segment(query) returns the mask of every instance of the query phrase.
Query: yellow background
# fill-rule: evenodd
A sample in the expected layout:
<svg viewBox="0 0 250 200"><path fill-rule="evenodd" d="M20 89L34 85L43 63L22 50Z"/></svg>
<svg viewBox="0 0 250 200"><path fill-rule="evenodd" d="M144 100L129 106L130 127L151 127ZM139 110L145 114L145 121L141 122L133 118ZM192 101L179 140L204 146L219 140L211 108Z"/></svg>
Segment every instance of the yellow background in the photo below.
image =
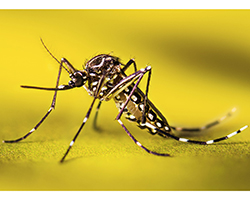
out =
<svg viewBox="0 0 250 200"><path fill-rule="evenodd" d="M54 87L59 66L46 51L40 41L41 37L48 48L58 59L65 56L76 68L81 69L85 61L100 53L110 53L121 58L125 64L130 58L135 58L139 69L148 65L152 65L152 73L149 97L173 126L201 126L222 116L234 107L238 110L232 117L221 124L202 133L185 134L185 137L200 139L212 139L229 134L250 122L249 90L250 62L250 10L244 10L0 10L0 61L1 66L0 81L1 92L0 139L14 139L22 136L32 129L49 108L53 93L45 91L21 89L20 84ZM114 119L118 113L113 101L103 103L99 115L98 124L102 131L96 131L92 129L94 111L63 165L59 161L84 118L92 99L82 87L74 90L59 92L56 105L56 109L34 134L22 142L14 144L0 144L0 190L7 190L250 190L249 154L250 133L249 129L227 141L208 146L202 146L183 143L150 135L145 131L140 130L133 124L123 120L125 124L141 143L153 150L169 153L174 157L169 158L150 155L136 146ZM61 83L67 83L69 79L65 70L61 78ZM145 79L140 85L144 91ZM133 72L132 67L129 72Z"/></svg>

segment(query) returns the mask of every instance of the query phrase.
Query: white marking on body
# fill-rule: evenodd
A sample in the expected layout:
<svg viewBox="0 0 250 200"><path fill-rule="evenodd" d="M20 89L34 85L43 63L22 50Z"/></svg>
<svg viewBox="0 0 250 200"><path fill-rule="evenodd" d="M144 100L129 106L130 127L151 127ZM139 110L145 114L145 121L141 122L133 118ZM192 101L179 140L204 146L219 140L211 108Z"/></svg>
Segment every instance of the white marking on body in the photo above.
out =
<svg viewBox="0 0 250 200"><path fill-rule="evenodd" d="M131 98L133 101L137 101L138 98L134 95L132 95Z"/></svg>
<svg viewBox="0 0 250 200"><path fill-rule="evenodd" d="M150 70L151 68L151 66L147 66L146 69L146 70Z"/></svg>
<svg viewBox="0 0 250 200"><path fill-rule="evenodd" d="M91 67L96 68L97 68L102 66L105 60L105 58L103 58L100 64L93 66Z"/></svg>
<svg viewBox="0 0 250 200"><path fill-rule="evenodd" d="M226 136L229 138L237 134L237 131L234 132Z"/></svg>
<svg viewBox="0 0 250 200"><path fill-rule="evenodd" d="M122 121L119 119L118 118L118 122L122 125L123 125Z"/></svg>
<svg viewBox="0 0 250 200"><path fill-rule="evenodd" d="M150 113L148 113L148 116L150 120L153 120L154 116Z"/></svg>
<svg viewBox="0 0 250 200"><path fill-rule="evenodd" d="M151 124L147 122L145 124L148 128L155 129L157 128Z"/></svg>
<svg viewBox="0 0 250 200"><path fill-rule="evenodd" d="M83 121L84 124L86 122L88 118L86 116Z"/></svg>
<svg viewBox="0 0 250 200"><path fill-rule="evenodd" d="M167 130L168 132L169 128L170 127L165 126L165 130Z"/></svg>
<svg viewBox="0 0 250 200"><path fill-rule="evenodd" d="M241 131L246 130L244 129L248 128L248 125L247 125L243 127L239 130Z"/></svg>
<svg viewBox="0 0 250 200"><path fill-rule="evenodd" d="M71 141L70 145L71 147L74 143L74 141Z"/></svg>
<svg viewBox="0 0 250 200"><path fill-rule="evenodd" d="M129 89L127 88L124 89L126 90L124 91L129 92Z"/></svg>
<svg viewBox="0 0 250 200"><path fill-rule="evenodd" d="M130 115L129 117L130 119L134 119L137 118L133 115Z"/></svg>
<svg viewBox="0 0 250 200"><path fill-rule="evenodd" d="M141 126L145 126L147 124L143 123L140 123Z"/></svg>
<svg viewBox="0 0 250 200"><path fill-rule="evenodd" d="M157 129L155 129L150 130L154 133L158 132L155 130Z"/></svg>
<svg viewBox="0 0 250 200"><path fill-rule="evenodd" d="M33 132L37 129L34 128L29 131L32 132Z"/></svg>
<svg viewBox="0 0 250 200"><path fill-rule="evenodd" d="M179 138L179 141L184 142L188 142L188 139L184 138Z"/></svg>
<svg viewBox="0 0 250 200"><path fill-rule="evenodd" d="M63 85L60 85L59 84L58 89L62 89L66 86Z"/></svg>
<svg viewBox="0 0 250 200"><path fill-rule="evenodd" d="M141 143L140 144L137 140L136 144L141 147L142 146Z"/></svg>
<svg viewBox="0 0 250 200"><path fill-rule="evenodd" d="M162 126L163 125L159 122L157 122L156 124L160 129Z"/></svg>
<svg viewBox="0 0 250 200"><path fill-rule="evenodd" d="M142 109L140 110L144 110L144 104L140 104L139 107Z"/></svg>
<svg viewBox="0 0 250 200"><path fill-rule="evenodd" d="M105 86L101 88L102 92L104 90L107 90L107 86Z"/></svg>
<svg viewBox="0 0 250 200"><path fill-rule="evenodd" d="M94 86L98 84L98 81L94 81L96 82L92 82L92 86Z"/></svg>
<svg viewBox="0 0 250 200"><path fill-rule="evenodd" d="M206 144L210 144L214 143L214 140L210 140L206 142Z"/></svg>
<svg viewBox="0 0 250 200"><path fill-rule="evenodd" d="M88 75L92 76L96 76L96 74L95 73L91 73Z"/></svg>

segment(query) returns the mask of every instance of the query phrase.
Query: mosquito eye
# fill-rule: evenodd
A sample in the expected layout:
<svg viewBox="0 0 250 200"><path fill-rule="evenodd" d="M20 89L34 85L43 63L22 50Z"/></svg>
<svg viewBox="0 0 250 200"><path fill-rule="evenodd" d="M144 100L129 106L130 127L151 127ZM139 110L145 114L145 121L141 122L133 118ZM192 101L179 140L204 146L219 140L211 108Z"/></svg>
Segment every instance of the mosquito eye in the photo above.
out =
<svg viewBox="0 0 250 200"><path fill-rule="evenodd" d="M73 79L71 81L73 82L73 86L78 87L82 86L84 84L83 81L84 83L83 78L81 74L82 73L76 72L72 75L71 79Z"/></svg>

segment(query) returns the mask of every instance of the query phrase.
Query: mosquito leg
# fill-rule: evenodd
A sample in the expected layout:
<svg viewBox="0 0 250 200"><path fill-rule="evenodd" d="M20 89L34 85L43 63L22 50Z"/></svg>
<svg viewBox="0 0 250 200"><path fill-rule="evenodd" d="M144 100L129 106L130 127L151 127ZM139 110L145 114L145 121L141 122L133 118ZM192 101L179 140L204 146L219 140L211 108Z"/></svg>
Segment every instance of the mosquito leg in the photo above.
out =
<svg viewBox="0 0 250 200"><path fill-rule="evenodd" d="M136 62L133 60L135 59L130 59L125 65L122 69L122 72L125 76L126 75L125 72L133 63L134 66L135 73L137 71ZM101 101L100 101L96 109L96 111L93 123L93 128L96 130L100 131L100 129L101 128L97 127L97 119L99 110L101 105Z"/></svg>
<svg viewBox="0 0 250 200"><path fill-rule="evenodd" d="M96 109L96 111L93 123L93 128L96 130L100 131L100 129L97 125L97 120L99 111L102 101L99 101L99 103Z"/></svg>
<svg viewBox="0 0 250 200"><path fill-rule="evenodd" d="M55 107L56 100L57 94L57 90L55 90L51 105L49 109L42 119L35 125L35 127L30 130L27 134L22 137L15 140L4 140L3 143L13 143L18 142L26 138L30 135L36 130L38 129L38 128L48 116ZM62 67L62 63L61 61L58 74L56 83L56 87L54 88L58 88L60 78Z"/></svg>
<svg viewBox="0 0 250 200"><path fill-rule="evenodd" d="M140 75L137 77L139 77L130 94L127 98L127 99L124 104L122 108L118 114L116 118L116 120L120 119L121 116L124 110L127 105L129 100L130 100L133 93L136 89L141 80L146 72L151 71L151 66L147 66L145 69L141 69L140 71Z"/></svg>
<svg viewBox="0 0 250 200"><path fill-rule="evenodd" d="M151 68L149 71L147 82L146 90L144 100L144 105L143 103L144 107L143 105L144 109L143 107L142 119L141 123L144 124L145 124L146 120L146 116L145 112L146 108L145 110L145 105L147 105L148 96L149 86L151 75Z"/></svg>
<svg viewBox="0 0 250 200"><path fill-rule="evenodd" d="M212 127L220 123L224 120L232 115L234 111L235 113L236 109L237 108L233 108L232 110L225 115L219 119L212 122L204 126L200 127L193 128L189 128L179 127L171 126L172 129L178 131L184 131L188 132L201 131Z"/></svg>
<svg viewBox="0 0 250 200"><path fill-rule="evenodd" d="M101 88L103 86L104 78L105 80L105 75L103 75L100 79L98 84L97 87L96 91L94 95L94 100L93 100L91 105L81 125L73 139L70 144L66 152L60 161L62 163L66 157L76 140L82 129L89 117L92 110L94 104L97 98Z"/></svg>
<svg viewBox="0 0 250 200"><path fill-rule="evenodd" d="M130 59L125 65L122 69L123 74L126 75L125 72L133 63L134 66L135 73L137 71L136 62L133 60L135 59ZM93 123L93 128L96 130L100 131L100 129L101 128L97 127L97 119L99 110L101 105L101 101L100 101L96 109L96 111Z"/></svg>
<svg viewBox="0 0 250 200"><path fill-rule="evenodd" d="M171 156L168 154L162 153L158 153L150 150L144 146L139 142L137 140L128 130L124 125L120 119L118 119L119 124L121 125L128 135L135 143L137 145L143 149L147 152L151 154L157 155L160 156Z"/></svg>
<svg viewBox="0 0 250 200"><path fill-rule="evenodd" d="M136 62L135 63L134 59L130 59L122 69L123 73L124 72L128 69L129 65L130 67L133 63L135 72L137 71Z"/></svg>
<svg viewBox="0 0 250 200"><path fill-rule="evenodd" d="M233 133L226 135L228 136L221 137L213 140L205 141L192 140L184 138L182 138L175 136L170 133L165 132L159 129L155 128L155 130L161 133L161 135L167 136L174 139L178 141L185 142L194 143L204 145L210 144L221 141L231 138L231 137L240 133L248 127L247 125L243 127L236 131L232 132Z"/></svg>
<svg viewBox="0 0 250 200"><path fill-rule="evenodd" d="M145 73L148 72L149 72L149 76L147 85L146 94L147 96L148 91L148 87L150 79L151 71L151 67L149 66L145 68L145 69L141 71L141 76L140 74L139 78L133 88L131 92L123 106L116 118L116 119L126 132L128 135L135 143L137 145L149 153L152 154L160 156L171 156L168 154L162 153L158 153L150 150L144 146L139 142L137 140L128 130L124 125L120 119L124 109L126 106L129 100L130 100L133 93L137 87Z"/></svg>
<svg viewBox="0 0 250 200"><path fill-rule="evenodd" d="M94 104L96 99L96 97L95 97L85 117L81 125L73 139L70 144L66 152L62 158L60 162L62 163L66 157L72 147L76 140L83 127L88 119Z"/></svg>

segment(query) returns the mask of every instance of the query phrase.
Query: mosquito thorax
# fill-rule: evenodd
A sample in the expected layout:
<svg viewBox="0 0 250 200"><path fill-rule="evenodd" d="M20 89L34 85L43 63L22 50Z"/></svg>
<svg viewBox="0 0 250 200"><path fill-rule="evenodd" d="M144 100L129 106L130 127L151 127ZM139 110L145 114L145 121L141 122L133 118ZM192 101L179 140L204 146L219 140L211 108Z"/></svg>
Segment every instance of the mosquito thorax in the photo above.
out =
<svg viewBox="0 0 250 200"><path fill-rule="evenodd" d="M85 66L85 70L87 71L88 75L88 82L87 86L89 94L92 96L96 93L97 88L101 79L104 78L104 80L100 89L98 96L99 99L103 99L108 92L122 79L121 70L121 64L118 57L116 57L106 54L101 54L94 57L88 61L87 62Z"/></svg>
<svg viewBox="0 0 250 200"><path fill-rule="evenodd" d="M98 75L102 74L111 75L116 73L120 71L120 65L119 58L106 54L102 54L94 57L87 62L85 68L86 66L86 71L88 72L90 76L95 74Z"/></svg>

